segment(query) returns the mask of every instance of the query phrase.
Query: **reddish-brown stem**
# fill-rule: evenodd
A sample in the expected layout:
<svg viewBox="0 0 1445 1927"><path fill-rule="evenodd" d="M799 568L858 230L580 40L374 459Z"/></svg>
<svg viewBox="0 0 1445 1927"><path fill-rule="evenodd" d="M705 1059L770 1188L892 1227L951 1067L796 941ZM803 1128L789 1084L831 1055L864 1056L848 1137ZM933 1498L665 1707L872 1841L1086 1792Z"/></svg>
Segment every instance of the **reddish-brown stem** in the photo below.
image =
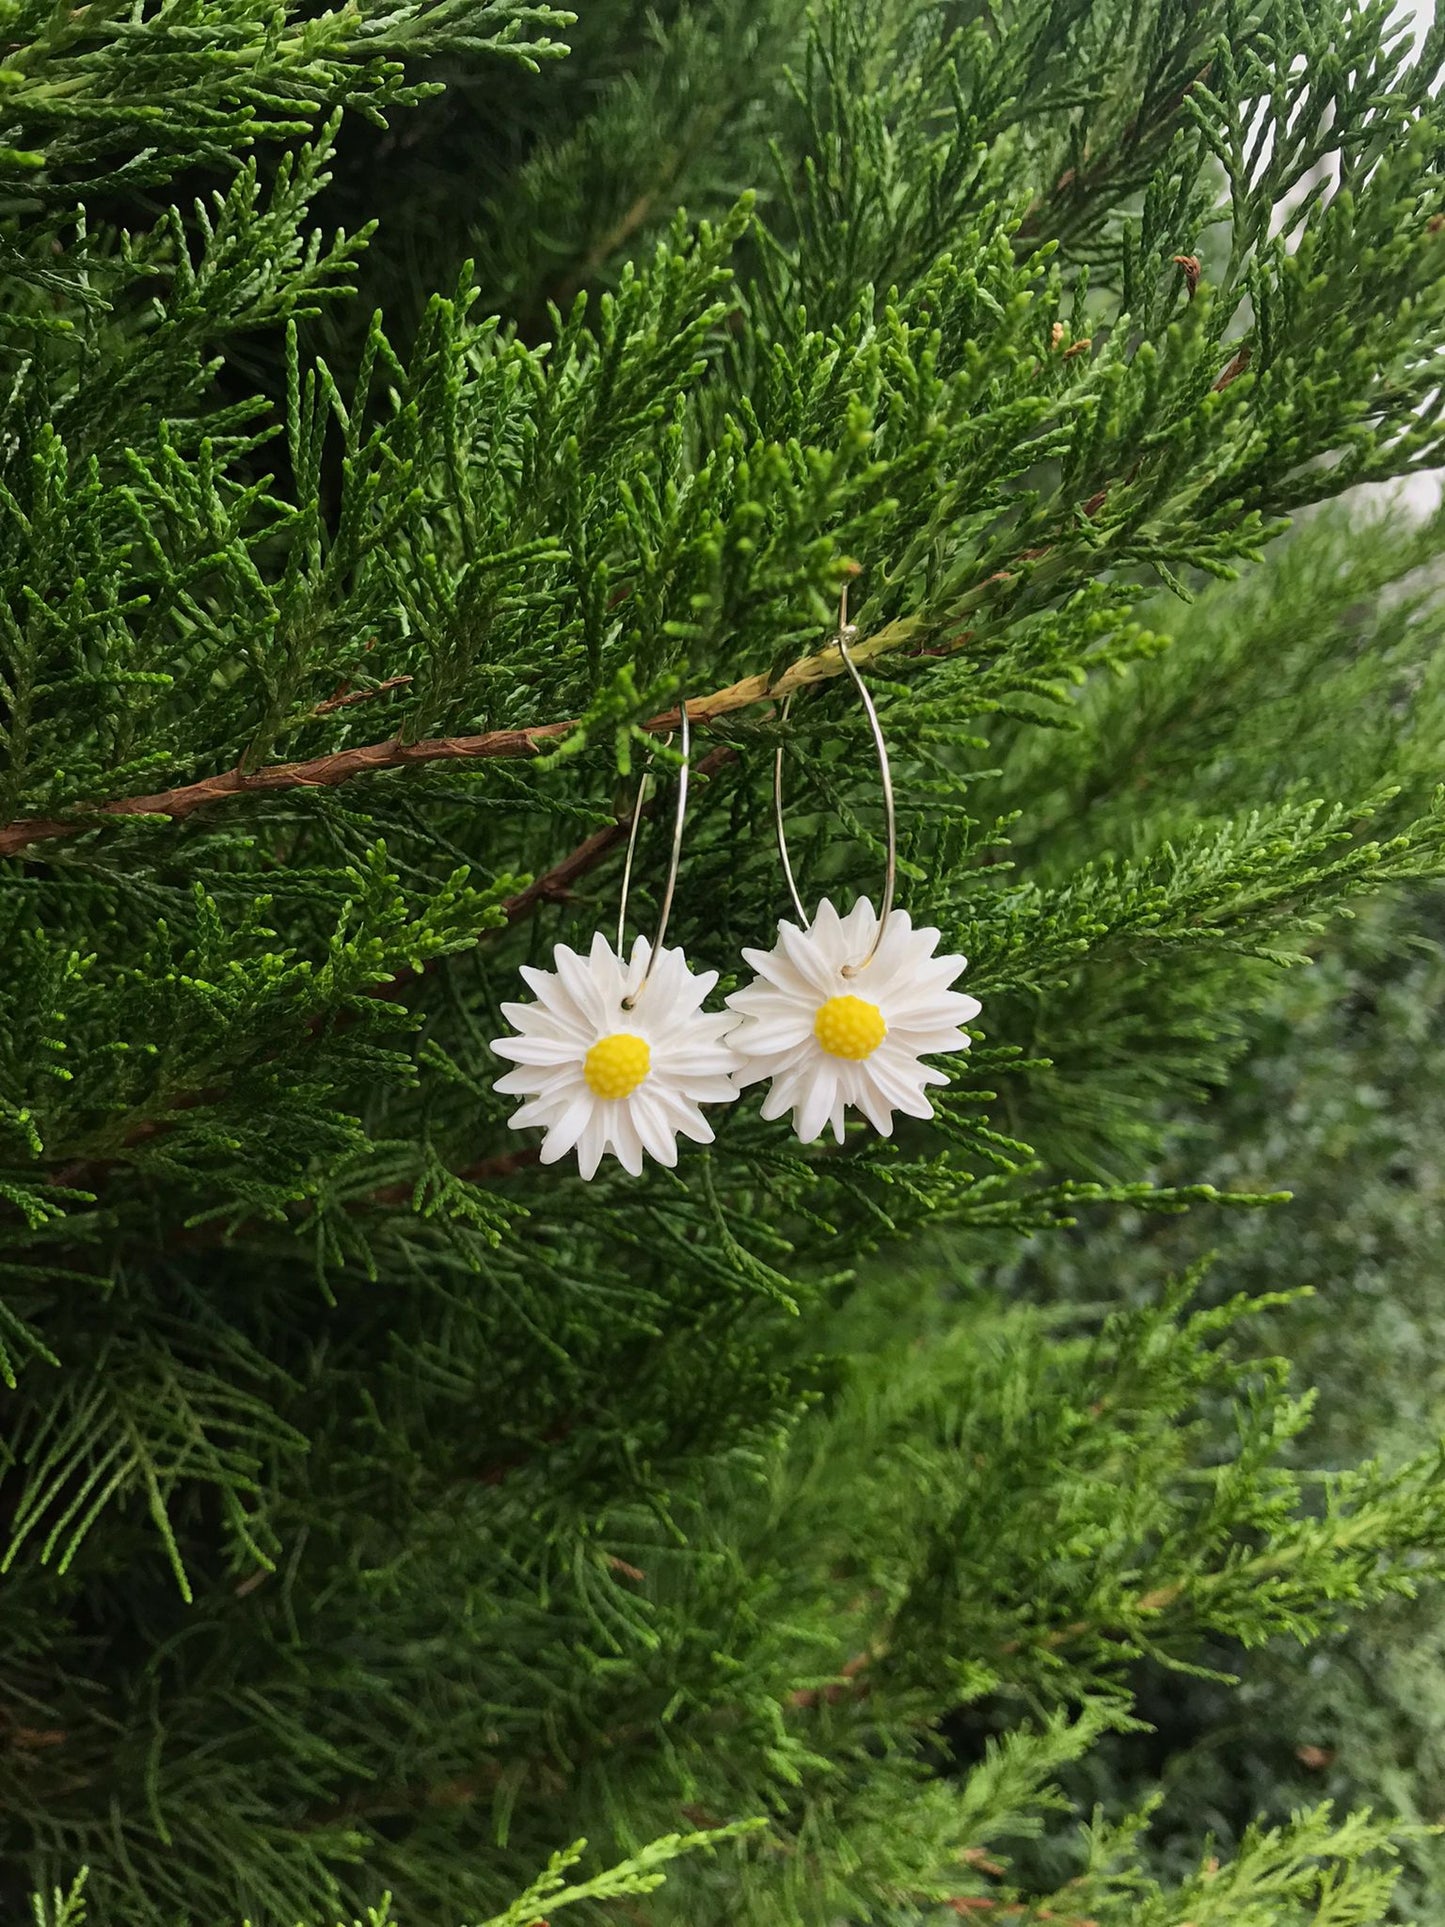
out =
<svg viewBox="0 0 1445 1927"><path fill-rule="evenodd" d="M584 876L599 865L630 834L630 815L598 828L539 878L502 903L507 927L525 919L544 904L560 902ZM90 1179L123 1158L125 1152L173 1128L178 1113L200 1108L221 1098L223 1091L211 1088L180 1094L169 1102L165 1116L140 1120L128 1130L114 1155L77 1161L57 1171L50 1182L62 1188L87 1188ZM513 1175L537 1162L536 1150L521 1150L484 1159L456 1175L474 1181ZM397 972L390 981L372 987L371 997L392 1001L436 966L436 960L420 969ZM722 744L697 763L693 776L706 779L736 759L736 751ZM411 1183L387 1187L362 1201L368 1204L402 1204L415 1189ZM313 1017L308 1028L313 1036L335 1027L339 1020L330 1012ZM479 943L496 933L490 930L480 934ZM655 804L650 800L642 806L649 814Z"/></svg>
<svg viewBox="0 0 1445 1927"><path fill-rule="evenodd" d="M410 684L414 680L410 674L403 674L388 679L376 685L358 690L343 690L316 705L311 714L318 718L343 708L353 706L373 699Z"/></svg>
<svg viewBox="0 0 1445 1927"><path fill-rule="evenodd" d="M513 1176L520 1171L531 1168L539 1162L539 1148L532 1146L482 1159L452 1174L458 1180L480 1182ZM405 1204L415 1194L416 1181L407 1181L382 1188L368 1194L358 1202L358 1206L388 1206Z"/></svg>
<svg viewBox="0 0 1445 1927"><path fill-rule="evenodd" d="M19 819L0 827L0 857L14 856L37 843L79 835L107 819L152 816L180 822L212 804L303 789L335 788L359 777L431 764L525 758L538 755L578 727L574 719L467 736L430 738L408 743L396 737L303 760L249 771L235 768L167 790L77 806L76 816ZM687 703L692 726L705 728L726 714L840 674L844 665L835 644L797 660L777 678L754 675ZM916 626L906 619L889 625L852 649L855 661L865 661L908 643ZM672 734L680 721L676 709L652 717L641 726L653 734Z"/></svg>
<svg viewBox="0 0 1445 1927"><path fill-rule="evenodd" d="M496 731L473 737L427 739L409 744L395 738L288 764L280 764L250 772L237 768L164 791L104 801L85 807L85 814L72 818L23 818L0 828L0 856L14 855L34 843L79 835L102 819L156 815L180 822L209 805L229 799L267 795L300 788L332 788L366 774L422 765L431 762L536 755L547 741L564 734L571 725L563 722L530 729Z"/></svg>
<svg viewBox="0 0 1445 1927"><path fill-rule="evenodd" d="M869 1690L869 1684L862 1676L877 1655L871 1652L864 1652L854 1656L843 1665L839 1679L823 1687L794 1689L787 1697L786 1704L792 1709L801 1709L823 1704L834 1704L845 1698L857 1698L865 1696Z"/></svg>
<svg viewBox="0 0 1445 1927"><path fill-rule="evenodd" d="M627 816L601 827L577 846L548 871L506 902L504 908L509 924L522 920L543 904L564 901L576 883L626 840L631 828L631 817ZM694 777L709 778L735 759L736 753L729 745L717 747L698 762L693 771ZM644 812L651 812L651 802L644 804Z"/></svg>
<svg viewBox="0 0 1445 1927"><path fill-rule="evenodd" d="M1249 367L1252 355L1249 345L1241 347L1226 368L1213 384L1214 392L1222 392Z"/></svg>

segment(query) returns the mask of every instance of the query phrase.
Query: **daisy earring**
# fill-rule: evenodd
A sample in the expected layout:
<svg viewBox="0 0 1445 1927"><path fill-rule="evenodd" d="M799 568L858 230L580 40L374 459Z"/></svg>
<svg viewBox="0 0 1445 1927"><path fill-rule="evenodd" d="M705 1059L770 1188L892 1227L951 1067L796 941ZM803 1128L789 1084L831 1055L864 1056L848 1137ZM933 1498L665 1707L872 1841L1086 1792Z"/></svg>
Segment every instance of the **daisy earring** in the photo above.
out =
<svg viewBox="0 0 1445 1927"><path fill-rule="evenodd" d="M681 761L669 867L654 940L637 935L629 958L624 956L628 895L649 777L644 772L634 805L624 867L616 947L597 931L586 957L559 943L550 971L523 966L521 974L538 1001L500 1006L514 1032L493 1042L493 1051L516 1065L495 1082L498 1092L525 1098L509 1120L512 1129L543 1128L540 1162L551 1165L575 1150L582 1179L592 1180L604 1156L612 1155L630 1175L640 1175L645 1155L666 1166L676 1166L678 1135L707 1144L715 1135L700 1105L734 1100L733 1061L723 1040L736 1018L702 1011L703 1001L719 981L717 971L693 972L681 948L664 948L680 859L689 778L690 734L686 703L680 707Z"/></svg>
<svg viewBox="0 0 1445 1927"><path fill-rule="evenodd" d="M791 1111L794 1132L803 1143L812 1143L830 1123L837 1142L843 1143L845 1111L853 1106L884 1136L891 1135L894 1110L919 1119L934 1115L926 1087L947 1085L947 1074L922 1062L924 1055L966 1049L972 1040L960 1026L980 1013L978 1000L949 988L967 967L965 957L935 954L941 935L935 928L914 929L907 911L894 907L897 860L896 811L886 744L873 701L849 649L859 633L847 620L847 591L844 587L836 645L868 718L879 765L885 814L886 868L880 912L860 897L845 916L825 897L810 921L798 891L788 854L782 802L783 748L777 750L774 777L775 822L783 874L800 922L781 921L774 949L742 951L756 977L725 1001L742 1020L728 1035L738 1087L770 1080L760 1115L771 1120Z"/></svg>

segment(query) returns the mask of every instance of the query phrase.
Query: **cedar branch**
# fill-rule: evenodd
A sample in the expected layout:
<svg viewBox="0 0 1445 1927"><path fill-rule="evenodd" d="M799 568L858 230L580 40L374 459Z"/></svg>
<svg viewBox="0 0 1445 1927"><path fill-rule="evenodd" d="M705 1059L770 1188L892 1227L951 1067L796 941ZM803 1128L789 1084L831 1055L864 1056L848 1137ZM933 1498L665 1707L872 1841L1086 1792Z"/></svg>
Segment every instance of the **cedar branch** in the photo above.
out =
<svg viewBox="0 0 1445 1927"><path fill-rule="evenodd" d="M336 788L358 777L437 762L467 762L534 757L579 726L575 719L466 736L429 738L409 743L397 738L248 772L239 767L163 791L76 806L76 816L17 819L0 827L0 858L18 855L36 843L80 835L108 818L155 817L181 822L206 806L238 797L281 793L298 788ZM775 679L762 672L687 702L689 720L695 728L707 728L723 716L770 699L777 700L844 673L845 666L836 641L796 660ZM916 638L921 624L905 616L852 643L850 654L858 665L901 650ZM1225 390L1250 366L1251 350L1245 343L1213 384L1216 393ZM675 708L646 721L641 728L656 735L675 732L680 716ZM1107 484L1082 505L1084 515L1093 518L1110 496ZM956 632L936 654L952 654L971 640L972 630ZM978 586L980 591L1015 580L1015 569L1000 569ZM1048 555L1051 544L1021 554L1023 564ZM406 680L400 676L358 696L384 693ZM344 697L319 706L317 713L346 705Z"/></svg>
<svg viewBox="0 0 1445 1927"><path fill-rule="evenodd" d="M0 857L14 856L36 843L79 835L110 818L159 817L181 822L205 807L235 798L270 795L297 789L334 788L362 776L435 763L517 759L538 755L579 726L572 720L490 731L479 735L429 738L410 743L393 738L300 761L249 771L235 768L172 789L80 806L75 817L22 818L0 827ZM721 717L771 698L783 698L804 687L837 676L845 669L836 644L798 659L776 679L759 673L687 703L692 726L704 729ZM866 661L905 645L918 629L915 620L904 618L889 624L851 649L855 661ZM680 720L675 709L651 718L642 727L655 734L672 733Z"/></svg>
<svg viewBox="0 0 1445 1927"><path fill-rule="evenodd" d="M632 818L630 813L593 832L552 867L519 892L502 902L506 928L518 923L546 904L565 901L573 886L605 859L630 833ZM141 1119L126 1132L117 1151L109 1155L75 1161L56 1172L50 1182L64 1188L88 1188L92 1179L125 1157L123 1153L173 1128L179 1114L220 1101L225 1092L216 1088L179 1094L169 1101L164 1116ZM537 1162L536 1150L519 1150L483 1159L455 1175L473 1181L509 1176ZM373 986L369 994L375 999L393 1001L443 960L437 958L419 970L400 970L389 981ZM694 777L708 778L737 758L732 747L722 744L696 764ZM382 1189L357 1202L361 1205L382 1205L406 1202L415 1186L410 1182ZM328 1011L312 1019L308 1027L313 1037L334 1029L343 1019ZM656 794L643 802L643 814L650 814L656 805ZM496 928L481 932L479 944L498 933Z"/></svg>

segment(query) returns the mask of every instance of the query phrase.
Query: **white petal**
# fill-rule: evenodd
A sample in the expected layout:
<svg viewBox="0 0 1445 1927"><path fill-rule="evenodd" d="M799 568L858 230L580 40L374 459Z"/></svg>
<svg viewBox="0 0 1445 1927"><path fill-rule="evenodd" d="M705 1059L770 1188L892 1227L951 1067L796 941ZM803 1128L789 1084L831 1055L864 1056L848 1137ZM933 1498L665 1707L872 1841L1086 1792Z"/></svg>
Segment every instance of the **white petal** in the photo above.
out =
<svg viewBox="0 0 1445 1927"><path fill-rule="evenodd" d="M880 1136L890 1137L892 1130L892 1111L883 1093L879 1088L876 1079L862 1079L859 1084L854 1101Z"/></svg>
<svg viewBox="0 0 1445 1927"><path fill-rule="evenodd" d="M784 1017L750 1019L733 1034L729 1041L732 1048L743 1048L754 1055L794 1049L807 1043L813 1035L816 1012L805 1009L793 1009Z"/></svg>
<svg viewBox="0 0 1445 1927"><path fill-rule="evenodd" d="M964 994L920 984L911 983L891 985L882 1002L889 1023L898 1023L919 1019L956 1025L969 1021L980 1013L981 1007L977 1000Z"/></svg>
<svg viewBox="0 0 1445 1927"><path fill-rule="evenodd" d="M846 958L836 961L818 940L818 923L811 933L806 934L790 923L785 922L779 925L778 949L809 988L816 991L822 1000L835 993L838 978L838 963Z"/></svg>
<svg viewBox="0 0 1445 1927"><path fill-rule="evenodd" d="M880 944L880 956L886 946L896 943L915 946L925 952L931 952L940 940L937 928L913 925L911 914L907 908L895 905L889 912L883 943Z"/></svg>
<svg viewBox="0 0 1445 1927"><path fill-rule="evenodd" d="M594 1112L595 1102L590 1092L584 1092L571 1103L545 1137L540 1152L540 1159L543 1164L549 1165L558 1161L574 1147Z"/></svg>
<svg viewBox="0 0 1445 1927"><path fill-rule="evenodd" d="M609 1009L618 1007L625 992L625 975L623 967L605 936L600 931L593 934L587 961L587 967L602 999Z"/></svg>
<svg viewBox="0 0 1445 1927"><path fill-rule="evenodd" d="M706 1145L714 1142L715 1134L711 1123L696 1105L678 1097L669 1108L670 1116L678 1133L696 1143Z"/></svg>
<svg viewBox="0 0 1445 1927"><path fill-rule="evenodd" d="M818 904L809 935L815 943L831 952L839 943L843 921L831 899L824 897ZM865 903L866 899L859 899L859 904Z"/></svg>
<svg viewBox="0 0 1445 1927"><path fill-rule="evenodd" d="M888 1099L893 1107L912 1117L927 1118L933 1116L933 1107L923 1090L924 1084L932 1082L947 1083L946 1074L914 1063L904 1065L891 1061L880 1051L869 1065L872 1082Z"/></svg>
<svg viewBox="0 0 1445 1927"><path fill-rule="evenodd" d="M900 1051L912 1057L954 1051L968 1048L971 1041L966 1033L952 1026L927 1027L921 1023L889 1024L887 1036Z"/></svg>
<svg viewBox="0 0 1445 1927"><path fill-rule="evenodd" d="M816 1009L819 1000L816 989L799 981L795 989L785 992L759 979L729 995L725 1001L726 1009L740 1021L774 1021L800 1009Z"/></svg>
<svg viewBox="0 0 1445 1927"><path fill-rule="evenodd" d="M598 1112L594 1111L588 1121L577 1147L579 1172L584 1181L589 1181L594 1177L607 1146L607 1127Z"/></svg>
<svg viewBox="0 0 1445 1927"><path fill-rule="evenodd" d="M877 928L877 917L868 898L859 897L847 914L839 920L839 948L847 952L843 962L856 964L861 961L873 941Z"/></svg>
<svg viewBox="0 0 1445 1927"><path fill-rule="evenodd" d="M836 1075L820 1066L815 1073L795 1112L795 1132L803 1143L812 1143L820 1134L824 1125L832 1115L838 1091Z"/></svg>
<svg viewBox="0 0 1445 1927"><path fill-rule="evenodd" d="M786 1070L775 1077L760 1106L760 1115L766 1122L776 1119L794 1108L800 1102L807 1087L807 1078L796 1070Z"/></svg>
<svg viewBox="0 0 1445 1927"><path fill-rule="evenodd" d="M734 1080L742 1088L766 1078L809 1076L817 1059L817 1052L800 1050L795 1052L740 1057L733 1073Z"/></svg>
<svg viewBox="0 0 1445 1927"><path fill-rule="evenodd" d="M947 1073L927 1066L921 1057L901 1035L891 1032L867 1062L868 1069L877 1064L887 1064L895 1074L901 1074L916 1082L930 1080L949 1081Z"/></svg>
<svg viewBox="0 0 1445 1927"><path fill-rule="evenodd" d="M685 974L690 997L695 991L695 1002L692 1008L699 1008L704 1000L715 988L720 979L720 972L715 969L699 971L690 970Z"/></svg>
<svg viewBox="0 0 1445 1927"><path fill-rule="evenodd" d="M860 990L860 994L872 995L875 988L881 993L896 976L910 976L929 955L938 937L938 932L927 933L933 941L919 943L919 938L924 934L913 932L907 911L895 909L890 915L877 951L872 959L857 975L855 981L861 985L866 981L871 987L868 991ZM875 918L869 929L867 942L871 944L876 925Z"/></svg>
<svg viewBox="0 0 1445 1927"><path fill-rule="evenodd" d="M739 1091L770 1078L776 1073L765 1063L752 1061L745 1056L739 1056L731 1073L733 1081ZM776 1112L769 1113L765 1111L764 1116L774 1116L780 1114Z"/></svg>
<svg viewBox="0 0 1445 1927"><path fill-rule="evenodd" d="M649 1088L673 1091L697 1103L731 1103L738 1097L738 1087L734 1080L733 1066L726 1070L665 1080L658 1078L650 1081Z"/></svg>
<svg viewBox="0 0 1445 1927"><path fill-rule="evenodd" d="M736 1028L739 1021L735 1014L729 1011L715 1012L702 1012L689 1020L690 1030L700 1039L706 1036L716 1047L723 1048L730 1033Z"/></svg>
<svg viewBox="0 0 1445 1927"><path fill-rule="evenodd" d="M676 1167L678 1155L674 1131L670 1129L665 1107L655 1094L639 1091L632 1101L631 1115L643 1148L655 1161L669 1168Z"/></svg>
<svg viewBox="0 0 1445 1927"><path fill-rule="evenodd" d="M696 1040L697 1057L721 1064L732 1064L732 1047L728 1042L728 1035L739 1028L731 1012L721 1017L694 1017L687 1033Z"/></svg>
<svg viewBox="0 0 1445 1927"><path fill-rule="evenodd" d="M520 1095L551 1099L580 1086L583 1082L578 1065L570 1065L549 1071L525 1066L509 1072L494 1081L493 1089L503 1095Z"/></svg>
<svg viewBox="0 0 1445 1927"><path fill-rule="evenodd" d="M666 983L670 993L688 1013L696 1010L719 981L719 973L715 970L696 971L688 964L684 951L679 947L665 948L659 955L657 972L653 973Z"/></svg>
<svg viewBox="0 0 1445 1927"><path fill-rule="evenodd" d="M519 1106L509 1119L511 1128L538 1128L549 1130L563 1115L568 1107L568 1100L549 1096L536 1096Z"/></svg>
<svg viewBox="0 0 1445 1927"><path fill-rule="evenodd" d="M816 988L809 975L797 970L779 946L770 952L744 948L741 954L744 960L757 974L754 983L747 987L749 994L771 994L789 1001L812 996ZM727 1001L730 1005L740 993L735 993Z"/></svg>
<svg viewBox="0 0 1445 1927"><path fill-rule="evenodd" d="M554 961L558 978L569 999L588 1023L595 1025L599 1036L607 1033L617 1009L617 1001L606 996L586 961L567 946L559 944L554 951Z"/></svg>
<svg viewBox="0 0 1445 1927"><path fill-rule="evenodd" d="M640 1176L643 1168L643 1146L638 1130L631 1116L629 1104L626 1100L615 1103L615 1113L609 1120L613 1151L629 1175Z"/></svg>
<svg viewBox="0 0 1445 1927"><path fill-rule="evenodd" d="M653 1081L676 1085L701 1101L724 1101L732 1095L731 1076L736 1060L726 1040L736 1021L731 1014L705 1013L678 1018L664 1033L654 1035L651 1064Z"/></svg>
<svg viewBox="0 0 1445 1927"><path fill-rule="evenodd" d="M490 1047L497 1055L522 1065L538 1067L553 1067L577 1062L580 1054L578 1040L544 1035L523 1035L519 1036L505 1036L493 1041Z"/></svg>
<svg viewBox="0 0 1445 1927"><path fill-rule="evenodd" d="M635 939L621 977L622 995L627 998L636 997L647 973L652 954L651 941L640 933ZM656 990L659 994L659 1002L666 997L666 987L673 977L669 957L682 955L680 951L670 951L665 947L658 957L647 985L647 998L650 1003Z"/></svg>
<svg viewBox="0 0 1445 1927"><path fill-rule="evenodd" d="M960 955L934 955L941 938L939 930L932 927L913 929L907 912L900 909L891 914L877 952L860 975L866 977L880 994L891 989L901 991L916 986L932 990L946 989L966 968L967 960Z"/></svg>
<svg viewBox="0 0 1445 1927"><path fill-rule="evenodd" d="M708 1041L691 1027L675 1030L664 1039L653 1042L651 1054L652 1071L658 1076L690 1082L695 1076L726 1075L734 1063L733 1052L724 1041Z"/></svg>
<svg viewBox="0 0 1445 1927"><path fill-rule="evenodd" d="M556 973L525 965L520 968L521 977L539 1000L536 1006L503 1007L503 1015L514 1022L513 1009L520 1013L533 1012L528 1027L541 1030L550 1024L562 1029L579 1029L588 1027L588 1020L583 1011L579 1010L569 992Z"/></svg>
<svg viewBox="0 0 1445 1927"><path fill-rule="evenodd" d="M576 1015L562 1016L538 1002L528 1003L512 1001L502 1003L500 1009L505 1021L515 1030L523 1030L533 1034L560 1038L570 1034L577 1029ZM534 973L549 983L555 981L544 973Z"/></svg>

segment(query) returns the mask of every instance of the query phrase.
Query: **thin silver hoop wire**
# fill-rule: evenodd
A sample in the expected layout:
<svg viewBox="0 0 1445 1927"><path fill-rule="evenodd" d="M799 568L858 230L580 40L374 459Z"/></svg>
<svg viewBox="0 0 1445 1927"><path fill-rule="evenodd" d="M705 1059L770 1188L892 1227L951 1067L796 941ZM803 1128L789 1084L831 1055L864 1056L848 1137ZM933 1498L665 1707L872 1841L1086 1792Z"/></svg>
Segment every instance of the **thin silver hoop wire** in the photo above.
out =
<svg viewBox="0 0 1445 1927"><path fill-rule="evenodd" d="M690 727L686 701L679 706L682 761L679 773L669 866L656 931L643 976L635 991L623 1000L623 1009L632 1010L647 987L667 931L679 869L690 774ZM617 955L622 959L625 941L628 903L635 852L651 774L648 768L641 777L632 814L623 872L618 922Z"/></svg>
<svg viewBox="0 0 1445 1927"><path fill-rule="evenodd" d="M875 705L848 647L859 632L847 619L848 589L845 583L841 594L839 628L834 638L842 660L862 702L869 723L879 767L885 820L886 857L882 907L869 950L860 962L844 966L842 975L853 978L867 968L878 952L892 911L896 885L897 843L895 798L886 743ZM786 886L804 931L812 927L794 878L786 838L783 802L784 745L779 743L774 762L774 812L777 843ZM780 720L786 722L793 702L791 692L783 704Z"/></svg>

